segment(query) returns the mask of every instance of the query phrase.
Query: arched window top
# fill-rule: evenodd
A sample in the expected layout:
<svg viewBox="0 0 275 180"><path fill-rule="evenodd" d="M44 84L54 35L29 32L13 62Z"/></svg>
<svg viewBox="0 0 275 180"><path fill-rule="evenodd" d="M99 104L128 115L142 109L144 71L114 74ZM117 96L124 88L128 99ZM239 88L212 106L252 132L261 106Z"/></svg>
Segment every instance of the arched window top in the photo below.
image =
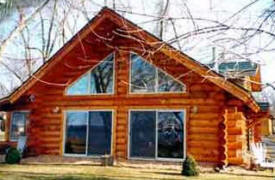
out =
<svg viewBox="0 0 275 180"><path fill-rule="evenodd" d="M101 62L95 67L82 76L67 88L66 93L68 95L85 95L106 94L113 94L114 90L114 55L113 53L109 55Z"/></svg>
<svg viewBox="0 0 275 180"><path fill-rule="evenodd" d="M132 53L131 54L131 66L130 91L133 93L155 93L176 92L185 92L186 88L184 84L167 73L153 65L148 62L141 57L136 54Z"/></svg>

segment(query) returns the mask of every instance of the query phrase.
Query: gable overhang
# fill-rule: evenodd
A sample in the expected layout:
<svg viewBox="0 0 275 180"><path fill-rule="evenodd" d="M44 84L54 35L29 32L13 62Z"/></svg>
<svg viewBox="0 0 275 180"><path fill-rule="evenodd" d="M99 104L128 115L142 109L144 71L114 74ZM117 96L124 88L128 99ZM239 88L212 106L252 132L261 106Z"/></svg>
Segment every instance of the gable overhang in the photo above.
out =
<svg viewBox="0 0 275 180"><path fill-rule="evenodd" d="M83 39L98 26L107 18L123 29L126 29L128 34L136 36L138 34L137 38L142 37L141 42L154 49L161 52L168 57L175 60L194 72L218 86L242 101L250 108L255 112L259 112L260 108L250 93L243 88L227 80L221 75L211 70L206 66L193 59L187 55L177 50L148 32L144 30L135 24L126 19L112 10L105 7L91 20L55 54L28 79L17 89L9 96L0 100L0 108L4 105L12 104L17 101L20 97L46 74L52 68L69 52Z"/></svg>

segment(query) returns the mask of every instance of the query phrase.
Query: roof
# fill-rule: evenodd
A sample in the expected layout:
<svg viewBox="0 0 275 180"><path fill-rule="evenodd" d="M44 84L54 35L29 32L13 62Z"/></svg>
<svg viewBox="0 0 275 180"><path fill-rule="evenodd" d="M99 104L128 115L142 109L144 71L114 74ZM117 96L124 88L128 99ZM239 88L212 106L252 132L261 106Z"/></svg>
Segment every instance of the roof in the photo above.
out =
<svg viewBox="0 0 275 180"><path fill-rule="evenodd" d="M255 63L248 61L243 61L239 62L235 61L236 62L226 62L218 64L218 73L220 73L224 75L226 75L229 73L234 72L234 75L239 76L237 77L250 76L254 76L256 73L258 65ZM212 63L208 65L210 68L214 68L215 64L216 63Z"/></svg>
<svg viewBox="0 0 275 180"><path fill-rule="evenodd" d="M252 95L254 99L255 99L259 106L262 112L263 111L265 112L269 110L270 105L268 101L268 98L261 92L252 92Z"/></svg>
<svg viewBox="0 0 275 180"><path fill-rule="evenodd" d="M258 102L258 104L260 107L261 111L265 111L264 112L269 110L270 105L269 104L268 102Z"/></svg>
<svg viewBox="0 0 275 180"><path fill-rule="evenodd" d="M221 75L209 69L207 66L200 63L184 53L179 51L170 45L162 41L158 38L123 17L114 11L105 7L91 20L73 37L60 49L42 66L34 73L34 75L27 80L17 89L9 96L0 100L0 109L2 104L12 104L17 100L29 89L45 75L59 61L71 50L74 48L79 41L86 37L87 34L95 29L103 20L107 18L122 28L126 28L130 35L135 35L136 38L141 37L145 40L141 42L162 52L165 55L173 59L182 64L189 69L198 74L226 91L244 102L249 107L254 111L257 112L261 109L260 108L249 92L240 86L226 79Z"/></svg>

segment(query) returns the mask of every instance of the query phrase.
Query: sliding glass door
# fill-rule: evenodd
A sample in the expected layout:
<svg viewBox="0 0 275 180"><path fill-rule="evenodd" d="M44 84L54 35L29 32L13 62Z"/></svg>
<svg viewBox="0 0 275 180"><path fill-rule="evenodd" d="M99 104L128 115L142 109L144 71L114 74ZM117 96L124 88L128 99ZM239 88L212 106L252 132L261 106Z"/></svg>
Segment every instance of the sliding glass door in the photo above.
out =
<svg viewBox="0 0 275 180"><path fill-rule="evenodd" d="M173 110L165 111L158 110L148 111L141 110L137 111L132 110L134 111L130 111L130 126L129 133L130 137L129 148L129 154L130 158L155 159L184 159L184 111Z"/></svg>
<svg viewBox="0 0 275 180"><path fill-rule="evenodd" d="M179 158L183 158L183 138L184 140L183 132L184 128L183 123L183 112L174 112L176 111L170 112L158 112L157 127L157 157L160 158L174 158L172 159Z"/></svg>
<svg viewBox="0 0 275 180"><path fill-rule="evenodd" d="M130 150L131 148L130 155L131 157L154 158L155 156L155 140L156 135L154 130L156 126L156 113L153 111L140 111L138 112L131 112L130 136Z"/></svg>
<svg viewBox="0 0 275 180"><path fill-rule="evenodd" d="M111 154L111 149L112 127L112 111L70 111L66 113L66 124L65 135L64 154L75 155L81 155L85 156L89 155L94 156L98 156L106 154Z"/></svg>
<svg viewBox="0 0 275 180"><path fill-rule="evenodd" d="M88 139L88 155L98 155L111 154L111 143L112 123L112 112L108 112L104 111L99 112L93 111L95 112L89 112L89 124L88 128L89 132Z"/></svg>
<svg viewBox="0 0 275 180"><path fill-rule="evenodd" d="M87 127L87 121L88 113L84 112L67 112L66 117L66 138L65 149L65 153L70 154L74 154L85 155L86 153L86 147Z"/></svg>

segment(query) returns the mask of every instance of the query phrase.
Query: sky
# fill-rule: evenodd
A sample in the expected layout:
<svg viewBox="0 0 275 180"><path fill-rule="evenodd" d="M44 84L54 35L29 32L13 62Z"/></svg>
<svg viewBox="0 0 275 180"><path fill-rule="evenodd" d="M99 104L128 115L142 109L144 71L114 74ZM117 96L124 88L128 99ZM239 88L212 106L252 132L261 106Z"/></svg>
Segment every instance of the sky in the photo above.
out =
<svg viewBox="0 0 275 180"><path fill-rule="evenodd" d="M258 19L266 8L274 1L270 0L260 0L249 8L238 15L232 17L233 14L239 11L245 6L254 1L250 0L189 0L173 0L165 17L167 19L173 17L178 34L182 34L213 25L210 21L197 21L193 22L189 19L185 19L181 17L190 17L190 13L194 19L204 19L217 20L235 27L252 27L258 24ZM212 48L215 47L217 53L227 52L226 58L233 60L238 60L244 57L261 64L262 80L264 83L269 82L275 82L275 62L273 59L275 56L275 52L263 52L247 56L243 53L249 54L265 46L272 38L264 34L249 41L248 46L232 47L232 44L221 39L233 39L236 41L243 35L243 31L233 30L230 31L201 36L193 35L185 39L181 39L180 44L183 52L189 55L199 61L206 64L211 62L212 58ZM162 0L137 0L133 1L125 0L116 0L116 10L125 17L153 34L157 34L157 21L155 20L158 15L158 9L159 5ZM58 11L57 20L61 20L64 12L68 10L66 21L64 24L66 40L68 40L79 30L86 24L87 20L80 11L83 8L87 10L87 14L90 20L104 5L104 0L89 1L79 0L72 1L70 10L65 0L61 0L57 7ZM7 46L0 60L23 76L26 72L21 62L25 53L23 44L20 35L17 35ZM30 23L28 27L29 31L24 31L29 40L31 46L37 48L41 48L41 24L37 15ZM5 39L5 38L18 22L18 14L13 13L0 24L0 41ZM0 63L0 82L5 85L8 89L12 89L21 83ZM167 26L164 31L164 35L163 39L168 42L175 37L171 24L168 20ZM57 36L55 45L52 54L60 48L64 42L61 38ZM49 20L52 15L50 9L51 5L42 12L43 17ZM33 56L39 58L39 53L35 51L31 51ZM34 8L25 9L26 15L32 12ZM53 28L60 29L60 23L57 23ZM107 1L107 6L112 7L112 1ZM34 64L36 70L42 62ZM271 43L269 47L275 47L275 43ZM270 28L270 23L263 27ZM172 45L178 48L177 42Z"/></svg>
<svg viewBox="0 0 275 180"><path fill-rule="evenodd" d="M220 0L196 0L188 1L174 0L169 11L168 17L188 17L184 4L187 4L190 12L194 18L203 18L220 21L238 27L250 27L257 23L257 20L265 8L269 7L272 2L271 0L265 0L259 1L243 12L227 21L226 20L245 6L254 1L248 0L222 0L222 4ZM182 41L183 52L205 64L211 63L212 57L212 47L216 47L216 51L223 50L235 53L238 53L244 49L232 49L230 44L226 44L215 42L215 38L207 36L193 36L186 40ZM263 82L274 82L275 80L274 74L275 66L275 61L271 58L275 56L275 52L263 52L249 57L250 60L261 64L262 72L262 78ZM149 7L153 7L157 1L142 1L139 6L135 7L137 3L135 5L131 4L130 6L135 6L131 10L135 12L150 14L156 14L156 11L152 8L146 8ZM190 20L180 20L176 21L178 33L191 31L193 30L193 26ZM254 51L269 41L270 37L263 36L248 44L250 50ZM135 15L123 14L129 19L138 24L148 20L141 16L133 16ZM238 38L242 32L238 31L231 31L220 35L221 38L225 37L230 38ZM154 32L154 26L150 23L146 24L141 24L141 26L150 32ZM175 35L168 28L164 40L168 40ZM198 27L204 27L209 26L208 22L196 22ZM275 47L274 42L273 45Z"/></svg>

